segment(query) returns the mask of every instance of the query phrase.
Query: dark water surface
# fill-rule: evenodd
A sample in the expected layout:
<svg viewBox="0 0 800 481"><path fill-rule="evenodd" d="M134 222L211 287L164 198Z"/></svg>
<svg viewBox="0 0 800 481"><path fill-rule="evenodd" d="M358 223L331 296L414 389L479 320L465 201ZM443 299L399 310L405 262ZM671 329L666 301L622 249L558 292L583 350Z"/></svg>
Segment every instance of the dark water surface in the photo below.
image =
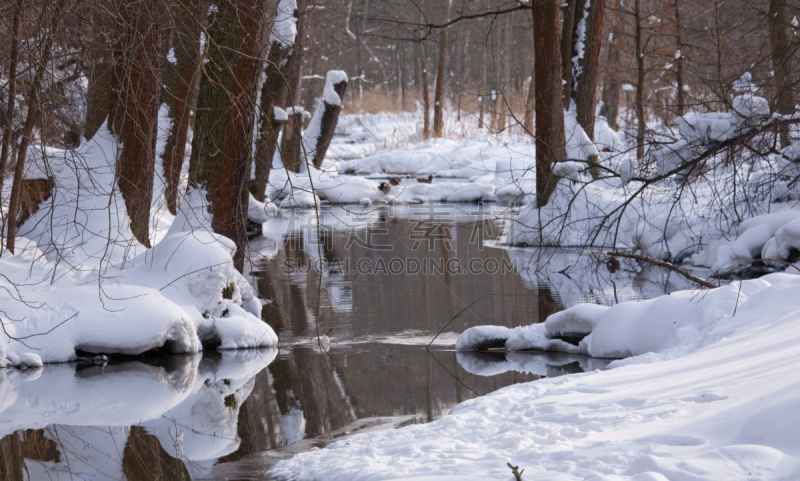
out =
<svg viewBox="0 0 800 481"><path fill-rule="evenodd" d="M280 348L153 358L114 364L66 364L35 370L6 370L0 374L0 435L0 479L107 480L264 479L269 466L300 451L323 446L351 434L433 421L459 403L515 383L606 367L606 362L575 356L534 353L457 353L452 349L458 333L473 325L493 324L511 327L543 321L550 314L581 301L609 304L625 299L649 297L687 286L667 273L626 265L613 275L591 256L573 252L496 248L509 213L504 206L434 205L357 209L325 208L318 220L312 212L286 212L264 225L264 236L252 239L248 277L264 302L263 319L279 333Z"/></svg>

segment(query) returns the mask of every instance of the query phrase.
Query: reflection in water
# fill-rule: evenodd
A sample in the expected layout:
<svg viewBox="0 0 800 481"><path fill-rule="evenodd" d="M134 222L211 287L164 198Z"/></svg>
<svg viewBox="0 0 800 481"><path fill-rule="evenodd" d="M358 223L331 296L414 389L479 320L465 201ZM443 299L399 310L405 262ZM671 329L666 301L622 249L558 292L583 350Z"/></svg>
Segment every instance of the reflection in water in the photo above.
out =
<svg viewBox="0 0 800 481"><path fill-rule="evenodd" d="M262 318L278 332L282 349L165 357L151 362L128 362L104 366L65 364L25 370L0 370L0 478L4 480L112 480L261 479L271 464L296 452L326 445L354 433L435 420L461 402L515 383L606 367L607 361L575 356L534 353L456 353L450 349L458 332L478 324L514 326L544 321L551 314L580 301L610 304L623 299L650 297L683 286L664 272L623 263L623 269L612 275L595 258L566 251L507 250L489 247L502 236L501 207L435 205L372 209L357 212L336 208L325 209L319 218L309 212L289 211L266 224L263 237L251 241L250 278L264 303ZM387 268L397 258L407 265L502 266L512 260L520 272L438 270L393 273ZM332 338L328 352L313 349L310 340L318 335ZM355 267L362 258L374 268L360 271ZM430 351L424 347L438 335Z"/></svg>
<svg viewBox="0 0 800 481"><path fill-rule="evenodd" d="M3 479L103 480L107 479L150 480L181 480L201 476L210 470L218 458L238 450L237 420L241 406L253 388L255 375L269 364L278 352L272 349L168 357L158 365L130 362L106 366L65 364L36 369L0 371L0 431L4 436L0 442L0 473Z"/></svg>

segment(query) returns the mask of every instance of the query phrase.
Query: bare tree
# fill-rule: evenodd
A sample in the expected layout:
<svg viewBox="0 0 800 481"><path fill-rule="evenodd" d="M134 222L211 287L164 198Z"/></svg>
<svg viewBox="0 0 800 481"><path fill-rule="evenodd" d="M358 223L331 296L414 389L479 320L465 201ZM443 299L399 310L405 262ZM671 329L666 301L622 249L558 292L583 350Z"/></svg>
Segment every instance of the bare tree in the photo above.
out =
<svg viewBox="0 0 800 481"><path fill-rule="evenodd" d="M447 28L440 33L439 42L439 47L437 73L435 88L434 105L433 132L433 136L438 138L442 136L444 126L443 111L445 99L444 98L444 87L447 74L446 70L447 50ZM452 4L451 0L442 0L447 2L446 17L449 22Z"/></svg>

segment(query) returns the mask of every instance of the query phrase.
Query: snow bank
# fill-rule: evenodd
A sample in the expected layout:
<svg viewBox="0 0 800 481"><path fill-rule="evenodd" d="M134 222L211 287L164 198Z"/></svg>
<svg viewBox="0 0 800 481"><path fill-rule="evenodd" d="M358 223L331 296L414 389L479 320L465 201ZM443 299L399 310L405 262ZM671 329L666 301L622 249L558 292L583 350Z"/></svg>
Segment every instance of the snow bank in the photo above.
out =
<svg viewBox="0 0 800 481"><path fill-rule="evenodd" d="M216 340L223 349L276 345L277 339L272 329L260 319L261 305L248 282L232 265L233 242L213 233L203 194L195 192L182 199L178 216L169 215L164 204L162 170L157 165L152 208L151 249L146 249L133 237L123 201L115 186L116 145L112 134L103 129L73 152L31 146L32 158L25 176L39 179L48 172L55 173L55 185L52 197L20 227L16 254L3 251L0 260L0 303L4 312L4 331L0 336L0 364L28 365L76 360L76 350L97 353L138 354L160 346L171 352L199 352L203 340Z"/></svg>
<svg viewBox="0 0 800 481"><path fill-rule="evenodd" d="M795 374L800 355L796 347L800 339L800 306L794 294L800 287L800 276L780 274L741 283L741 296L737 286L715 290L703 298L690 293L662 298L649 303L632 303L585 315L596 320L591 348L636 353L660 343L661 356L642 356L612 363L613 370L572 375L511 386L458 405L448 415L432 423L352 437L321 450L301 454L276 466L270 473L280 478L342 480L445 479L512 479L506 462L525 469L524 478L563 480L603 479L607 480L678 479L704 480L737 479L797 479L800 475L800 446L795 435L800 428L800 382ZM623 328L636 328L639 336L656 323L668 337L662 341L653 336L640 341ZM624 317L615 323L611 313Z"/></svg>
<svg viewBox="0 0 800 481"><path fill-rule="evenodd" d="M509 351L542 350L584 354L600 358L624 358L648 354L650 360L676 357L696 350L729 334L730 317L749 297L770 286L770 281L783 281L787 275L777 274L766 278L742 283L737 282L709 291L683 291L638 302L623 302L610 307L591 304L581 304L549 316L544 323L500 331L497 326L479 326L468 329L458 339L456 349L479 349L488 337L504 340L503 347ZM562 336L583 338L577 346L559 340Z"/></svg>
<svg viewBox="0 0 800 481"><path fill-rule="evenodd" d="M726 271L746 264L756 259L773 259L779 261L786 261L793 260L800 248L800 210L788 208L783 210L746 219L739 225L737 238L731 241L721 240L713 243L691 258L691 263L695 265L707 266L716 271ZM785 267L780 263L767 261L768 264L775 264L779 267Z"/></svg>

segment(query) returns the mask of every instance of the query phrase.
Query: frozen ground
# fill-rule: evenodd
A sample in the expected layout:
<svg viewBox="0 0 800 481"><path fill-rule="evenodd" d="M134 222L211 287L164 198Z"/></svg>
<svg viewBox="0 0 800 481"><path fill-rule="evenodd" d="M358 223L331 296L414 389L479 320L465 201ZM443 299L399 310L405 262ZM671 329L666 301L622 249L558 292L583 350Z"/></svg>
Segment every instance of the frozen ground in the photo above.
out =
<svg viewBox="0 0 800 481"><path fill-rule="evenodd" d="M301 480L379 480L400 479L461 480L512 479L507 462L525 469L524 479L547 480L646 480L797 479L800 474L800 443L795 436L800 428L800 395L796 366L800 359L796 346L800 339L800 304L791 300L800 285L800 277L776 273L761 279L732 285L707 294L688 292L644 302L625 303L584 315L594 325L592 345L604 340L614 343L617 354L642 354L610 364L608 371L574 375L517 385L459 405L448 416L429 424L357 436L318 451L300 454L277 465L270 474ZM667 344L646 347L640 338L625 334L625 328L643 319L667 334ZM571 312L587 309L580 305Z"/></svg>

